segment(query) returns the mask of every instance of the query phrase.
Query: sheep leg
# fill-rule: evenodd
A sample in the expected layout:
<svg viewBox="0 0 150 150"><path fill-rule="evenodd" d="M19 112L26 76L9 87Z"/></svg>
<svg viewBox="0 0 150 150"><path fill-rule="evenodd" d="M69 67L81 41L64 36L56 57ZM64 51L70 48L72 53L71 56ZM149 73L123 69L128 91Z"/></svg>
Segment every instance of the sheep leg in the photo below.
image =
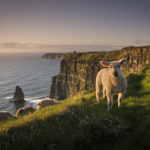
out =
<svg viewBox="0 0 150 150"><path fill-rule="evenodd" d="M110 96L107 96L107 101L108 109L107 109L109 112L112 107L113 102L112 97L112 95L108 95Z"/></svg>
<svg viewBox="0 0 150 150"><path fill-rule="evenodd" d="M123 95L123 93L119 93L118 96L118 107L120 107L122 103Z"/></svg>
<svg viewBox="0 0 150 150"><path fill-rule="evenodd" d="M113 93L111 96L111 102L113 106Z"/></svg>
<svg viewBox="0 0 150 150"><path fill-rule="evenodd" d="M106 99L106 91L103 87L103 99Z"/></svg>
<svg viewBox="0 0 150 150"><path fill-rule="evenodd" d="M102 88L98 85L96 85L96 99L99 104L100 101L100 88Z"/></svg>

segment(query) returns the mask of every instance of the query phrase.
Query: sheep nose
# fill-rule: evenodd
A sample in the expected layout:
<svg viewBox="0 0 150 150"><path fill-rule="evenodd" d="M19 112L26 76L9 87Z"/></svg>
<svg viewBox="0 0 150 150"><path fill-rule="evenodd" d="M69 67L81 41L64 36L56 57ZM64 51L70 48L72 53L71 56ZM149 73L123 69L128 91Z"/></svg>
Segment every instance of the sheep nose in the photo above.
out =
<svg viewBox="0 0 150 150"><path fill-rule="evenodd" d="M114 72L114 76L117 77L118 76L118 72Z"/></svg>

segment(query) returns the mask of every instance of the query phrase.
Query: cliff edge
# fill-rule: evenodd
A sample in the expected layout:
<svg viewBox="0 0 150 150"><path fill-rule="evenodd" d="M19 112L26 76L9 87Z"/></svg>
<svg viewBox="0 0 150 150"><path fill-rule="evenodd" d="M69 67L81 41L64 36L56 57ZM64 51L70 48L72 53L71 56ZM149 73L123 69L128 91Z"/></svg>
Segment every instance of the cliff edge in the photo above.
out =
<svg viewBox="0 0 150 150"><path fill-rule="evenodd" d="M47 53L43 55L42 54L41 58L46 59L56 59L60 60L64 58L66 54L67 53Z"/></svg>
<svg viewBox="0 0 150 150"><path fill-rule="evenodd" d="M90 90L94 88L95 88L95 79L98 72L101 68L100 64L100 60L107 60L109 61L118 60L125 57L127 58L127 63L121 67L123 72L134 72L134 73L138 72L143 68L149 65L150 65L150 46L139 47L135 47L131 46L127 47L120 50L105 52L85 53L78 53L68 54L61 60L60 69L60 73L53 77L52 80L52 84L50 90L50 98L54 98L60 100L64 99L70 96L72 96L79 92L81 90Z"/></svg>

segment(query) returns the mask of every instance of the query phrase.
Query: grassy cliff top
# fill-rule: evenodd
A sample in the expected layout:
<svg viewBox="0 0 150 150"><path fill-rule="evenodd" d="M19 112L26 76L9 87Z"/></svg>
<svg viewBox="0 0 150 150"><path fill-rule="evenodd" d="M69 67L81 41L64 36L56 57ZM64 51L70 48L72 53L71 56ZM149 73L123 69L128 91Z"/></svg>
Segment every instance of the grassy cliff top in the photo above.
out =
<svg viewBox="0 0 150 150"><path fill-rule="evenodd" d="M91 59L98 59L96 58L100 59L104 59L104 60L109 58L111 60L115 60L113 59L117 57L116 56L120 55L121 53L121 55L125 52L129 51L131 52L137 50L149 48L150 50L150 46L142 46L138 47L132 46L128 46L130 47L125 47L120 50L107 51L95 52L81 53L75 53L67 54L65 58L66 60L68 59L72 59L72 57L76 54L77 58L76 56L77 61L89 61Z"/></svg>
<svg viewBox="0 0 150 150"><path fill-rule="evenodd" d="M104 150L110 149L125 150L132 150L134 149L139 150L150 149L149 138L150 140L150 71L150 67L147 67L142 71L138 74L127 74L126 77L128 80L128 89L124 98L122 107L120 108L117 107L117 96L114 97L114 104L112 110L109 112L107 112L107 107L106 100L101 98L101 104L96 104L95 95L95 91L83 91L79 93L75 96L67 99L63 101L59 104L54 106L49 106L33 113L17 119L3 122L0 123L0 149L12 149L16 150L33 149L39 150L43 149L66 150L79 150L90 149L95 150L99 149Z"/></svg>

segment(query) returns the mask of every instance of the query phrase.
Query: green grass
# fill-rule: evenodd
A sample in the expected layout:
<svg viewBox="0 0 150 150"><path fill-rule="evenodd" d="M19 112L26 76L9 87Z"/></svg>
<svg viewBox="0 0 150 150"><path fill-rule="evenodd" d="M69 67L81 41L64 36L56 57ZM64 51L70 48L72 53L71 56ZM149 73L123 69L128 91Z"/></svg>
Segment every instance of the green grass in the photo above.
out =
<svg viewBox="0 0 150 150"><path fill-rule="evenodd" d="M106 100L102 99L100 104L96 104L95 95L95 91L83 91L77 94L76 96L69 98L57 105L47 107L41 110L17 119L3 122L0 123L0 149L5 150L9 149L14 150L25 150L33 149L40 150L44 149L69 150L84 150L86 149L97 150L146 150L150 149L150 142L149 144L150 136L150 91L149 87L150 83L150 68L148 67L138 74L131 74L126 75L128 82L128 89L124 98L122 107L120 108L117 107L117 97L115 96L113 107L111 111L107 113L107 105Z"/></svg>

